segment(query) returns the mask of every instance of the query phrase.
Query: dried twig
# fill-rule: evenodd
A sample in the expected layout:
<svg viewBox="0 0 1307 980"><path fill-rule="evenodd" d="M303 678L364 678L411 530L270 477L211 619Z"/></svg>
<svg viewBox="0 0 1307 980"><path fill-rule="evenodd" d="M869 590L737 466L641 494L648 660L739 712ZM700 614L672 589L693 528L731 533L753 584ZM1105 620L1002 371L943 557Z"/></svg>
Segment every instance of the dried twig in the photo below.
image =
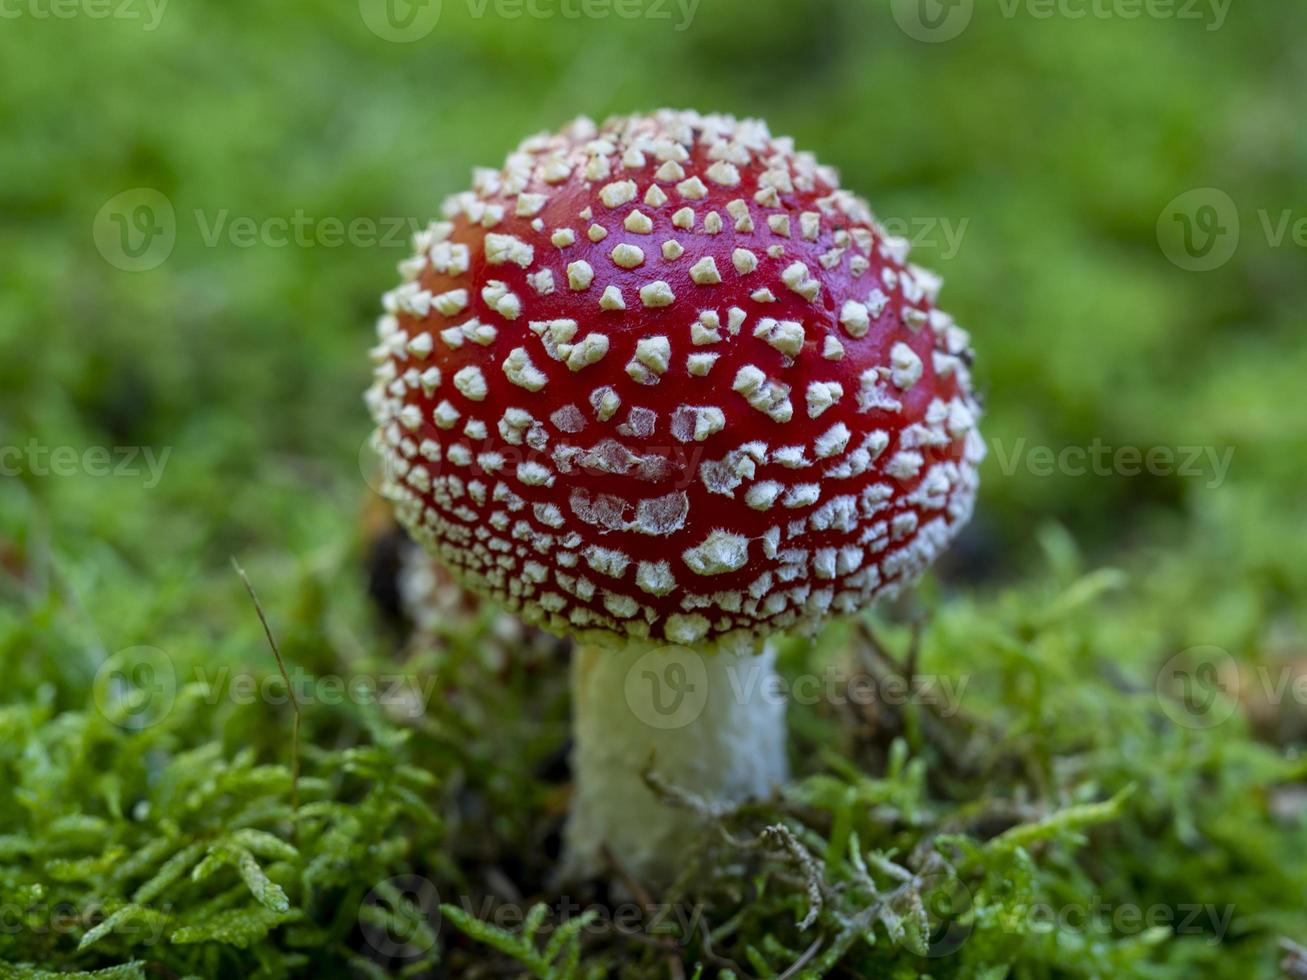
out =
<svg viewBox="0 0 1307 980"><path fill-rule="evenodd" d="M751 974L746 971L736 962L730 958L715 952L712 944L711 933L705 920L700 920L700 926L702 934L704 959L716 966L730 970L742 980L755 980Z"/></svg>
<svg viewBox="0 0 1307 980"><path fill-rule="evenodd" d="M947 769L964 776L974 774L975 764L966 751L969 736L976 724L959 711L948 717L929 698L913 699L919 710L917 716L926 739L944 758ZM923 636L922 624L914 621L906 654L901 663L889 652L870 625L864 621L858 624L858 634L862 642L858 645L857 660L862 669L879 687L889 678L904 683L909 691L915 690ZM885 722L897 735L905 729L904 708L884 705Z"/></svg>
<svg viewBox="0 0 1307 980"><path fill-rule="evenodd" d="M664 951L669 975L675 980L684 980L685 975L681 957L682 950L675 942L626 928L614 923L614 929L621 936ZM627 867L617 856L608 845L601 845L601 856L610 869L629 891L643 909L650 910L654 904L652 897L642 883L637 880Z"/></svg>
<svg viewBox="0 0 1307 980"><path fill-rule="evenodd" d="M744 850L755 850L770 847L777 848L789 856L799 868L809 903L809 910L798 924L800 931L806 930L816 921L824 905L824 863L813 856L789 828L780 823L765 827L753 840L741 840L733 836L723 827L718 827L724 838L734 847Z"/></svg>
<svg viewBox="0 0 1307 980"><path fill-rule="evenodd" d="M820 949L824 941L824 937L818 937L794 963L778 976L776 980L785 980L798 975L799 971L810 962Z"/></svg>
<svg viewBox="0 0 1307 980"><path fill-rule="evenodd" d="M629 869L605 842L600 849L600 853L603 860L627 888L631 894L641 906L647 908L652 905L652 898L643 884L637 881Z"/></svg>
<svg viewBox="0 0 1307 980"><path fill-rule="evenodd" d="M233 555L230 562L243 583L252 601L285 684L293 711L292 762L292 832L297 835L299 802L299 784L300 769L299 746L301 722L301 709L291 680L270 625L255 591L246 573Z"/></svg>
<svg viewBox="0 0 1307 980"><path fill-rule="evenodd" d="M720 821L736 812L738 808L728 803L709 801L689 791L668 782L653 769L657 758L652 750L641 772L641 777L646 786L660 801L679 808L693 811L709 821Z"/></svg>

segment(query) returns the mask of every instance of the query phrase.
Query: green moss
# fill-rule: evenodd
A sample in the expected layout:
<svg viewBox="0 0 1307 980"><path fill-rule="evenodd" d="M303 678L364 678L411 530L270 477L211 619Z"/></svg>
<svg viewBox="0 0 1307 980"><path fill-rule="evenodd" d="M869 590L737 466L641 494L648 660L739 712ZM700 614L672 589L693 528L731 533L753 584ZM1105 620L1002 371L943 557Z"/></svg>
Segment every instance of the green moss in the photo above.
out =
<svg viewBox="0 0 1307 980"><path fill-rule="evenodd" d="M1160 665L1186 629L1161 616L1181 585L1202 589L1203 547L1194 547L1157 588L1139 575L1081 571L1064 535L1049 533L1045 581L986 598L941 600L921 631L911 687L904 659L886 648L913 645L913 628L889 623L835 626L816 644L792 643L782 659L786 678L823 677L823 696L796 699L791 710L800 778L778 799L720 816L664 895L630 897L591 886L560 892L550 878L563 800L546 769L566 746L565 651L495 638L495 616L426 638L402 672L433 684L423 713L306 702L300 780L293 783L289 708L235 704L202 681L179 683L166 712L130 715L100 688L102 711L53 710L57 696L95 702L95 683L71 689L52 660L37 701L0 710L0 884L15 928L0 929L0 957L11 962L95 969L137 960L179 975L245 972L264 977L334 971L352 961L367 975L416 975L439 964L459 976L491 975L502 958L537 977L659 976L671 959L711 976L841 975L976 977L1267 975L1282 935L1302 937L1295 896L1307 894L1303 821L1280 813L1274 797L1304 778L1307 762L1254 739L1238 710L1214 728L1186 727ZM273 620L329 662L341 655L310 602ZM280 675L270 656L252 648L251 677L275 695ZM180 676L204 664L200 655L171 659ZM353 662L355 675L370 676L385 657ZM301 678L297 689L319 699L326 688Z"/></svg>

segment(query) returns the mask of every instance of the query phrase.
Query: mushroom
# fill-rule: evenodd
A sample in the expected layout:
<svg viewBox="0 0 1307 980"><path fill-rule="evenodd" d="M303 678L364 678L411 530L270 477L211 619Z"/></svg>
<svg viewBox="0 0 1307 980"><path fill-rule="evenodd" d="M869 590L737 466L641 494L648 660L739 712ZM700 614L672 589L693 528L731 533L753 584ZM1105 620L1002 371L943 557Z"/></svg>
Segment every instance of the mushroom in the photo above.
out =
<svg viewBox="0 0 1307 980"><path fill-rule="evenodd" d="M934 305L940 278L907 262L908 242L888 235L861 199L840 188L837 174L756 120L665 110L530 137L496 170L477 170L472 189L447 199L442 220L416 235L416 255L401 264L402 285L385 295L369 401L386 465L386 493L407 530L470 589L505 605L533 625L574 638L575 795L566 835L570 872L595 872L604 844L634 873L654 882L672 875L701 818L654 795L643 773L650 758L663 781L718 804L766 795L787 778L783 713L769 638L857 611L915 581L970 517L982 455L968 335Z"/></svg>

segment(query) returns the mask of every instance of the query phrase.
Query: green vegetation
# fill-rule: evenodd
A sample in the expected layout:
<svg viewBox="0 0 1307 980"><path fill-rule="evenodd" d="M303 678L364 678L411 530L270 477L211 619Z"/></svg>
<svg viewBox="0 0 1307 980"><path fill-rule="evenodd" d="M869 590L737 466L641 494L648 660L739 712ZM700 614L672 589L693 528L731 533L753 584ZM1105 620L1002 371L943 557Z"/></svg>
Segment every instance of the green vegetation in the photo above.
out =
<svg viewBox="0 0 1307 980"><path fill-rule="evenodd" d="M48 4L18 4L0 22L0 443L0 978L197 976L679 977L1272 978L1307 962L1281 942L1307 943L1307 703L1307 516L1300 475L1307 445L1304 249L1292 237L1307 152L1301 117L1307 8L1256 0L1205 17L1034 17L1025 5L981 6L959 38L933 45L908 38L885 5L851 0L703 0L684 31L679 18L504 18L501 6L448 0L430 37L402 46L370 33L355 2L167 4L154 31L141 19L37 16ZM646 897L639 881L561 891L551 877L567 802L567 649L479 610L412 633L374 600L388 579L359 457L369 429L361 399L376 301L406 251L394 221L425 223L476 164L495 163L526 132L659 103L760 115L832 164L946 276L943 305L974 333L991 450L974 527L911 600L785 648L784 676L841 679L791 706L796 783L780 798L719 816L670 892ZM1200 186L1222 189L1236 205L1243 233L1231 259L1206 273L1180 270L1159 247L1157 226L1174 197ZM176 248L155 269L125 272L98 251L92 229L105 202L133 187L162 192L176 213ZM301 703L298 753L284 681L231 557L249 570ZM1128 452L1080 476L1042 453L1098 445ZM1174 452L1136 476L1130 450Z"/></svg>

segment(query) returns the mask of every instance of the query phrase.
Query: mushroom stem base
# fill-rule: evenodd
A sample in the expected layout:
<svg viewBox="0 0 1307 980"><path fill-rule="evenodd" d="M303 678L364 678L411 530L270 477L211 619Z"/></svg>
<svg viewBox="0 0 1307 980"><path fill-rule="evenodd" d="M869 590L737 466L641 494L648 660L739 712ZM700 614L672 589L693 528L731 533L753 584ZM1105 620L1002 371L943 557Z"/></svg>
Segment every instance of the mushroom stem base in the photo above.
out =
<svg viewBox="0 0 1307 980"><path fill-rule="evenodd" d="M573 759L576 787L566 834L565 876L579 878L602 872L604 845L639 881L655 885L669 881L682 866L705 820L702 813L661 800L645 783L644 772L648 768L665 784L698 797L708 804L729 804L766 796L787 779L785 704L775 673L775 651L767 645L755 656L705 655L680 647L614 651L584 645L575 651L572 665L575 744Z"/></svg>

